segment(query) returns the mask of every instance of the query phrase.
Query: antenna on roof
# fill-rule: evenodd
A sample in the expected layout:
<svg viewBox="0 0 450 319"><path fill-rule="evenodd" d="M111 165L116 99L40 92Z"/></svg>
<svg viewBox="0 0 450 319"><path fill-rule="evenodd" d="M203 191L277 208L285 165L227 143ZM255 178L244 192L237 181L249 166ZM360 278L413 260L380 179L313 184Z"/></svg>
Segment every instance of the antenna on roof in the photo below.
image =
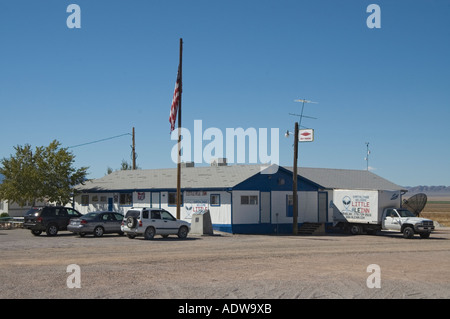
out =
<svg viewBox="0 0 450 319"><path fill-rule="evenodd" d="M298 99L293 101L297 102L301 102L302 104L301 114L299 114L289 113L289 115L295 116L299 116L299 128L302 128L301 122L302 124L302 118L317 119L317 118L304 115L303 116L304 104L307 103L318 104L318 102L314 102L309 100L303 99ZM305 126L304 128L306 128Z"/></svg>
<svg viewBox="0 0 450 319"><path fill-rule="evenodd" d="M367 171L369 171L369 157L370 153L369 146L369 142L364 143L366 144L367 150L367 154L365 158L364 159L367 163Z"/></svg>

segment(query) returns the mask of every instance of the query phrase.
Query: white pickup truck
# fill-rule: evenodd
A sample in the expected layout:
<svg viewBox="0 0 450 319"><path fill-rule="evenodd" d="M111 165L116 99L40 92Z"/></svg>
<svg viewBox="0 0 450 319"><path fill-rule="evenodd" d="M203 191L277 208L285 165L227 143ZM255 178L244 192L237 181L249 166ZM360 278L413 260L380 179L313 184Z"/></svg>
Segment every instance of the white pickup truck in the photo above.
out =
<svg viewBox="0 0 450 319"><path fill-rule="evenodd" d="M432 220L416 217L413 213L406 209L392 208L386 208L383 213L382 222L382 229L385 230L398 231L402 232L405 238L412 238L416 233L420 235L421 238L429 238L430 234L434 229L434 224Z"/></svg>
<svg viewBox="0 0 450 319"><path fill-rule="evenodd" d="M434 224L432 220L416 217L413 213L406 209L401 208L401 195L400 191L366 191L344 190L335 190L333 196L333 225L342 229L348 230L351 234L360 234L364 233L373 234L380 230L395 231L401 232L405 238L412 238L415 234L419 234L421 238L428 238L434 229Z"/></svg>

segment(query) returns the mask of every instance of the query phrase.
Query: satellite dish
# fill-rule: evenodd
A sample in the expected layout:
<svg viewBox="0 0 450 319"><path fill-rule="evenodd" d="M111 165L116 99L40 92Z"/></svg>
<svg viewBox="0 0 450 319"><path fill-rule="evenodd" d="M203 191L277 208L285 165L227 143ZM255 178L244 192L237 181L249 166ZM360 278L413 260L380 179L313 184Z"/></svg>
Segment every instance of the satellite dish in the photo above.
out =
<svg viewBox="0 0 450 319"><path fill-rule="evenodd" d="M419 216L422 211L424 208L427 202L427 195L423 193L419 193L415 195L414 195L408 199L403 200L402 207L407 209L409 210L417 216Z"/></svg>

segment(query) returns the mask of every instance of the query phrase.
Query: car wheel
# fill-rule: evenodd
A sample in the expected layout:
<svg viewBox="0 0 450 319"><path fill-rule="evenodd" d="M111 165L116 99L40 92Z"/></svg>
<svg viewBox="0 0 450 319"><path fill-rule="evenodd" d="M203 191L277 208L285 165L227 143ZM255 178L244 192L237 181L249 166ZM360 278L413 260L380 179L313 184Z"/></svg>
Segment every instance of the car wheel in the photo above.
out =
<svg viewBox="0 0 450 319"><path fill-rule="evenodd" d="M362 233L362 231L361 226L357 225L352 225L350 228L350 233L353 235L358 235Z"/></svg>
<svg viewBox="0 0 450 319"><path fill-rule="evenodd" d="M404 238L411 239L414 235L414 230L410 227L405 227L404 231L403 229L403 234Z"/></svg>
<svg viewBox="0 0 450 319"><path fill-rule="evenodd" d="M35 236L39 236L42 232L43 231L37 230L31 230L31 233Z"/></svg>
<svg viewBox="0 0 450 319"><path fill-rule="evenodd" d="M154 227L150 227L152 226L148 227L145 231L144 236L145 239L150 240L148 239L153 239L155 235L155 231Z"/></svg>
<svg viewBox="0 0 450 319"><path fill-rule="evenodd" d="M137 219L134 217L131 216L127 218L126 223L127 227L131 229L132 228L136 227L137 223Z"/></svg>
<svg viewBox="0 0 450 319"><path fill-rule="evenodd" d="M58 232L58 230L59 230L57 225L55 224L49 224L46 230L47 235L50 236L56 236Z"/></svg>
<svg viewBox="0 0 450 319"><path fill-rule="evenodd" d="M104 231L103 227L99 226L97 226L94 230L94 236L97 237L102 237L104 233Z"/></svg>
<svg viewBox="0 0 450 319"><path fill-rule="evenodd" d="M187 237L188 233L188 228L185 226L181 226L179 229L178 233L178 237L182 239L185 239Z"/></svg>

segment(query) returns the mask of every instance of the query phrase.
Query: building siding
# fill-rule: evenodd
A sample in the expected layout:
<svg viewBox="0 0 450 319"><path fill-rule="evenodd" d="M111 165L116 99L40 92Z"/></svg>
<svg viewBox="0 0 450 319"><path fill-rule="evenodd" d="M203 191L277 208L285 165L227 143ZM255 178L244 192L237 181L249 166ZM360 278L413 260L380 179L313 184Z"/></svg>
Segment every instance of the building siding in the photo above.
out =
<svg viewBox="0 0 450 319"><path fill-rule="evenodd" d="M205 168L204 176L197 181L195 174L200 173L200 168L191 171L185 170L186 174L191 173L189 182L192 187L182 188L183 202L181 208L181 219L191 222L192 214L199 209L209 209L214 230L236 233L249 234L253 233L264 234L275 234L292 233L293 211L289 204L292 197L293 179L291 170L281 167L273 174L264 174L252 167L246 168L241 166L227 169L220 167L217 172L212 168ZM92 189L81 189L82 193L74 197L75 208L84 214L96 210L107 210L111 208L115 211L124 214L132 207L153 207L165 209L176 216L176 205L169 203L170 192L176 192L176 188L116 189L121 187L120 179L114 179L110 176L108 182L116 188L109 191L102 186L102 191L98 190L102 182L95 184ZM332 207L333 189L315 182L310 175L307 179L301 176L297 176L298 202L298 225L309 222L323 222L331 224L333 220L333 211ZM162 171L157 173L144 172L149 184L156 182L150 179L152 175L161 177ZM350 176L352 180L359 176L366 176L368 172L355 172L351 171ZM131 202L123 204L119 201L127 193L131 194ZM336 170L325 170L321 177L323 181L327 172L336 174ZM82 204L82 196L89 196L89 203ZM132 173L127 172L123 174L131 174L129 178L137 178L138 171ZM319 193L327 195L323 197L319 208ZM211 187L202 186L204 181L215 186ZM338 170L339 176L343 176L342 172ZM238 174L244 174L239 180ZM214 204L210 201L214 195ZM235 184L230 184L231 178ZM317 174L316 169L311 172ZM170 172L164 169L164 173ZM386 186L391 187L390 183ZM209 180L206 175L210 176Z"/></svg>

